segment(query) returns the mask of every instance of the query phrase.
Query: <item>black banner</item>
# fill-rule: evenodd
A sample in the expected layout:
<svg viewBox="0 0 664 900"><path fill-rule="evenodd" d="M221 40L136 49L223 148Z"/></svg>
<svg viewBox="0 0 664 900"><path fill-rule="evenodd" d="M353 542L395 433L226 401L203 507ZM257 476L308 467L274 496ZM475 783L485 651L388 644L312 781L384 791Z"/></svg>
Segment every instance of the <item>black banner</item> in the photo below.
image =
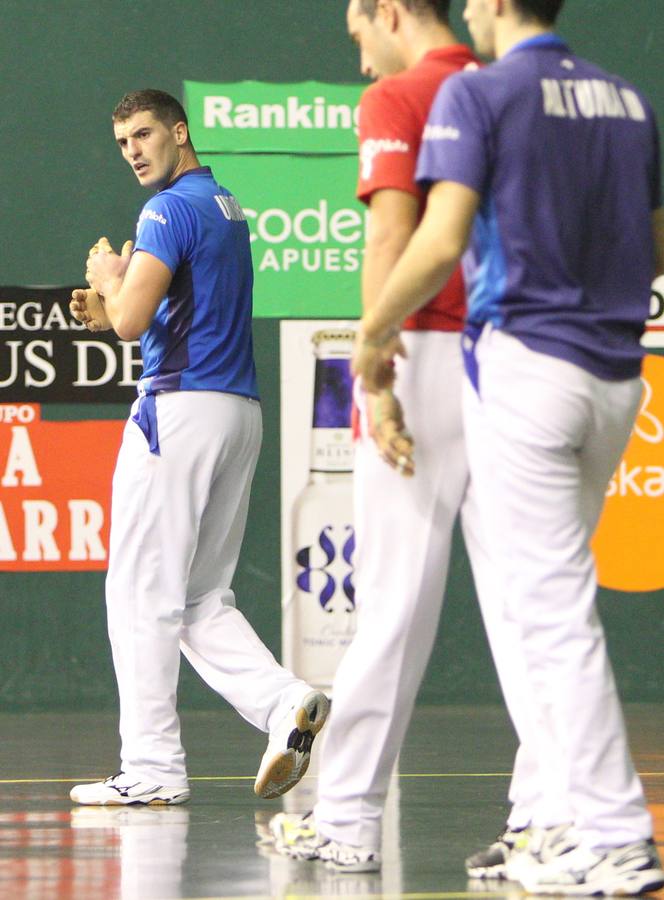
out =
<svg viewBox="0 0 664 900"><path fill-rule="evenodd" d="M23 402L131 402L136 395L136 384L142 370L139 342L124 342L112 331L92 333L73 319L69 311L69 301L73 287L40 288L0 287L0 401Z"/></svg>

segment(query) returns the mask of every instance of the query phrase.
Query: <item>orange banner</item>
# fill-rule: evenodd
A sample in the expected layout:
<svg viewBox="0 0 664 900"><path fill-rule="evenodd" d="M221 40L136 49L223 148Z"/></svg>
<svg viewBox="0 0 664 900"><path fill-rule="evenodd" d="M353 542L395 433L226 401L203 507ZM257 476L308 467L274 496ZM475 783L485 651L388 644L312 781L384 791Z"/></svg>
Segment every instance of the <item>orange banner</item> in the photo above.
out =
<svg viewBox="0 0 664 900"><path fill-rule="evenodd" d="M608 487L605 507L592 546L596 556L599 584L607 588L629 592L658 590L664 588L664 448L664 357L649 355L645 360L642 378L644 388L641 406L630 441Z"/></svg>
<svg viewBox="0 0 664 900"><path fill-rule="evenodd" d="M0 571L104 570L107 566L110 516L111 479L122 436L124 421L42 422L40 404L5 404L0 404Z"/></svg>

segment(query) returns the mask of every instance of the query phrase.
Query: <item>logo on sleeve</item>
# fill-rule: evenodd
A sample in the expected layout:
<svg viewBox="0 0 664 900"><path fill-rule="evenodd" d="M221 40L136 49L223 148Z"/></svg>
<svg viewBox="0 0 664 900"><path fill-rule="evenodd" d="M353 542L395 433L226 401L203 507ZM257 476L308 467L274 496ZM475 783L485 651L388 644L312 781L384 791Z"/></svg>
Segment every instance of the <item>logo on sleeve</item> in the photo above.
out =
<svg viewBox="0 0 664 900"><path fill-rule="evenodd" d="M151 220L163 225L167 225L167 219L160 213L154 210L150 209L144 209L141 214L139 218L139 224L147 219Z"/></svg>
<svg viewBox="0 0 664 900"><path fill-rule="evenodd" d="M362 180L367 180L371 178L375 161L377 156L382 153L406 153L410 152L410 146L406 143L397 139L367 139L361 143L360 150L361 176Z"/></svg>
<svg viewBox="0 0 664 900"><path fill-rule="evenodd" d="M447 140L458 141L461 135L459 129L453 126L445 126L437 124L427 124L424 129L423 140L428 141L438 141Z"/></svg>

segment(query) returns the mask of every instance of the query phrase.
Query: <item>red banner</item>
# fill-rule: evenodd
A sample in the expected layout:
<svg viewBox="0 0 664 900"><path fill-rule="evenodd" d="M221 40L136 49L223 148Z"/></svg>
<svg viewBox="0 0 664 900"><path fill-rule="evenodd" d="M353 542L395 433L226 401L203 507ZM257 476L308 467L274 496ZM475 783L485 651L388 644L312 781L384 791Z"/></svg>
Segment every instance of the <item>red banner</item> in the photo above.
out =
<svg viewBox="0 0 664 900"><path fill-rule="evenodd" d="M0 404L0 571L103 570L107 567L112 473L122 437L123 421L50 422L41 420L40 404Z"/></svg>

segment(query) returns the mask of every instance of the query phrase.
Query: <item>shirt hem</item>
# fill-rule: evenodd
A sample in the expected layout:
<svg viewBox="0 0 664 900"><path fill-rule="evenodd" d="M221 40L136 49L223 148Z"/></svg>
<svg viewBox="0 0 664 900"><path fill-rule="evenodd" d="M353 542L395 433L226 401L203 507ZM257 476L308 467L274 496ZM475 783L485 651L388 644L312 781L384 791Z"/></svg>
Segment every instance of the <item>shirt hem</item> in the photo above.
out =
<svg viewBox="0 0 664 900"><path fill-rule="evenodd" d="M230 387L215 387L207 385L201 386L192 386L173 388L156 388L154 391L149 389L144 393L151 394L197 392L207 391L212 392L229 394L242 397L260 402L260 395L256 392L245 391L238 389L234 389Z"/></svg>
<svg viewBox="0 0 664 900"><path fill-rule="evenodd" d="M622 365L605 365L595 357L591 357L579 351L570 344L553 343L517 333L506 329L501 330L520 341L530 350L562 360L583 369L601 380L615 382L627 381L641 376L642 362L646 352L644 347L638 359L625 360Z"/></svg>

